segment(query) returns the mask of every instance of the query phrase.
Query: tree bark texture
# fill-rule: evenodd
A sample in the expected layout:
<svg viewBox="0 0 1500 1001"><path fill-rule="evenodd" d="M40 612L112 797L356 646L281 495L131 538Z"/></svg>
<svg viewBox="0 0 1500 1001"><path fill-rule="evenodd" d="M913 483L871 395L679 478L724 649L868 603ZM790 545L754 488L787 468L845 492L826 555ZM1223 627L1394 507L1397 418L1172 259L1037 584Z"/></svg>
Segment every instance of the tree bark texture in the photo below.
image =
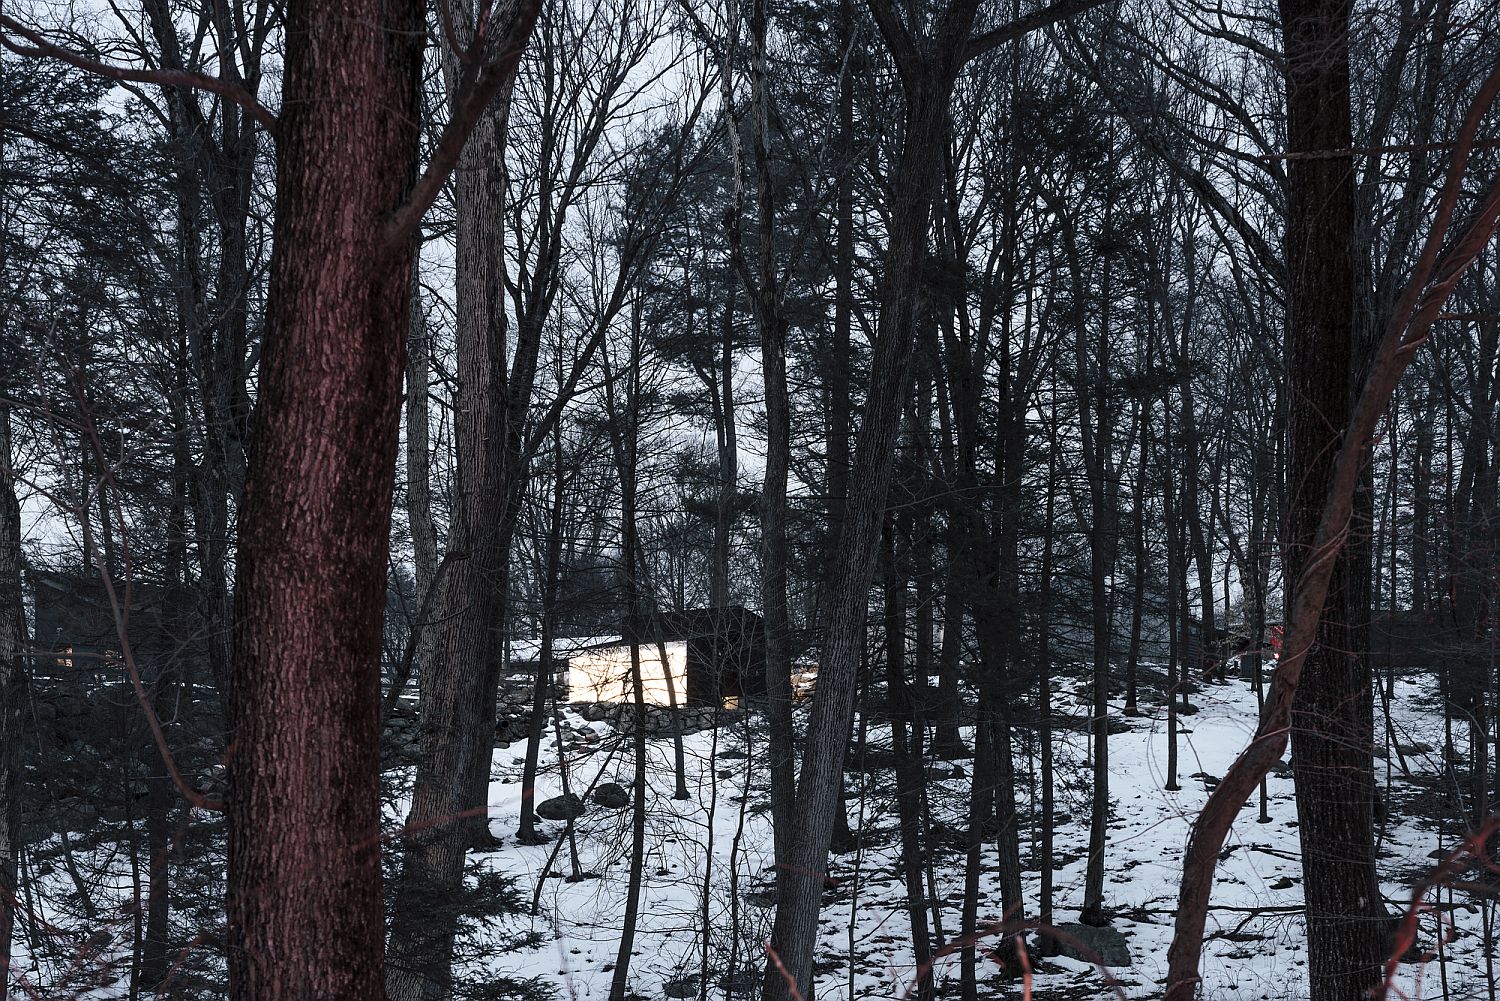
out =
<svg viewBox="0 0 1500 1001"><path fill-rule="evenodd" d="M423 667L419 693L420 750L391 937L388 995L395 1001L443 997L448 989L452 945L459 914L452 903L460 887L472 818L485 818L487 787L471 787L472 758L481 756L486 779L493 740L484 730L483 704L490 662L501 654L499 629L505 596L505 551L499 529L507 498L505 476L507 327L501 266L504 194L502 154L506 97L500 94L479 121L455 170L457 362L454 424L456 488L447 550L454 560L438 585L431 659Z"/></svg>
<svg viewBox="0 0 1500 1001"><path fill-rule="evenodd" d="M228 754L232 781L228 912L231 997L256 1001L379 997L384 989L377 746L382 623L409 291L410 241L389 242L386 223L405 199L417 166L417 81L424 28L421 4L343 0L289 4L277 164L278 199L253 461L242 512L233 680L235 740Z"/></svg>
<svg viewBox="0 0 1500 1001"><path fill-rule="evenodd" d="M1358 606L1355 563L1363 548L1350 544L1336 557L1317 641L1307 658L1292 715L1291 739L1307 910L1310 995L1313 1001L1358 1001L1379 979L1387 930L1376 874L1374 844L1373 721L1369 670L1364 651L1355 648L1354 625L1370 608ZM1288 164L1288 205L1285 252L1289 280L1286 336L1289 406L1287 469L1288 509L1284 550L1286 580L1297 580L1310 559L1341 436L1352 414L1351 377L1358 361L1355 357L1354 180L1348 158L1295 159ZM1344 0L1283 0L1281 7L1287 68L1288 145L1292 151L1342 149L1351 146L1349 59L1350 4Z"/></svg>

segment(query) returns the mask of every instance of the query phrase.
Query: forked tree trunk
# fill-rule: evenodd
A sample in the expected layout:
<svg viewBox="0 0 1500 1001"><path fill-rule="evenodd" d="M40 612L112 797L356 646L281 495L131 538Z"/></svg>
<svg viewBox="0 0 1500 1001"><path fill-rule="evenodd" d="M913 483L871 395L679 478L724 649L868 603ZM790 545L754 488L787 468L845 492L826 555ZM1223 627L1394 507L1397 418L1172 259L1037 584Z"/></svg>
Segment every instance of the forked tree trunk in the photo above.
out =
<svg viewBox="0 0 1500 1001"><path fill-rule="evenodd" d="M796 993L809 997L817 920L836 812L842 809L840 779L852 721L854 692L863 646L864 620L907 385L917 313L918 287L925 259L932 190L938 176L952 74L923 73L934 78L912 87L904 156L893 181L894 200L886 268L886 288L872 365L872 382L851 472L839 550L833 565L831 597L820 655L819 677L797 789L797 813L804 819L803 837L795 839L782 872L789 874L779 892L771 944L791 981L771 964L765 980L765 1001L788 1001Z"/></svg>
<svg viewBox="0 0 1500 1001"><path fill-rule="evenodd" d="M233 680L235 740L229 757L232 783L228 913L231 997L245 1001L380 997L384 989L378 755L380 655L412 250L410 240L389 241L387 226L412 184L417 162L417 81L424 30L421 4L348 0L314 3L289 4L277 162L277 210L255 435L256 449L242 513Z"/></svg>
<svg viewBox="0 0 1500 1001"><path fill-rule="evenodd" d="M420 750L400 876L396 885L387 992L393 1001L414 1001L441 996L448 990L452 944L459 914L455 905L467 850L476 821L488 832L485 795L469 785L474 756L482 757L487 775L494 735L484 732L483 704L490 661L498 655L501 608L505 600L505 553L499 531L507 494L502 462L506 431L506 319L499 253L504 195L502 155L507 102L502 94L481 119L466 147L455 176L457 358L454 426L456 486L447 552L453 561L437 586L431 661L423 665L419 691Z"/></svg>
<svg viewBox="0 0 1500 1001"><path fill-rule="evenodd" d="M445 996L451 987L451 959L466 852L472 844L491 841L487 812L488 779L493 748L493 709L508 582L507 559L516 496L508 454L514 432L513 388L506 369L508 330L503 272L504 149L514 69L480 115L455 171L456 391L454 425L457 481L448 542L449 567L437 586L431 655L421 680L419 700L420 750L399 880L396 887L387 990L391 1001L420 1001ZM512 4L502 37L523 49L530 36L535 14ZM451 51L445 71L454 115L464 99L462 60ZM461 41L467 45L477 29L469 4L461 4L452 17Z"/></svg>
<svg viewBox="0 0 1500 1001"><path fill-rule="evenodd" d="M789 1001L793 996L812 997L812 970L820 904L836 813L841 810L841 778L850 733L868 603L903 410L906 402L917 323L926 305L926 265L932 206L947 149L952 89L965 61L973 55L1093 5L1091 0L1064 1L970 40L979 0L953 0L932 20L933 31L920 37L905 25L889 0L868 0L885 43L899 64L906 105L900 151L891 174L880 313L871 358L869 387L850 472L840 542L829 579L830 597L821 634L819 676L797 788L797 811L804 824L784 871L793 874L780 889L763 986L765 1001Z"/></svg>

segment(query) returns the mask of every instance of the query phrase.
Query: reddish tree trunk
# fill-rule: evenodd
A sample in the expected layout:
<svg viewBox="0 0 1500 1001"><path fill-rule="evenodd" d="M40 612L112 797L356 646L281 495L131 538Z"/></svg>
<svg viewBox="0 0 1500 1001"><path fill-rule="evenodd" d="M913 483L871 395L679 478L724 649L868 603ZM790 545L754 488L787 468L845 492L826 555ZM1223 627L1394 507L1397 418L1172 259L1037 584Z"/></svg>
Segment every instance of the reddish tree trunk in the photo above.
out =
<svg viewBox="0 0 1500 1001"><path fill-rule="evenodd" d="M243 999L375 998L383 994L383 914L378 822L379 657L410 278L411 242L388 240L387 223L412 184L417 160L417 79L424 28L422 4L371 0L303 1L289 5L277 169L278 206L253 460L242 514L233 684L236 736L229 754L232 781L228 916L232 935L231 996Z"/></svg>

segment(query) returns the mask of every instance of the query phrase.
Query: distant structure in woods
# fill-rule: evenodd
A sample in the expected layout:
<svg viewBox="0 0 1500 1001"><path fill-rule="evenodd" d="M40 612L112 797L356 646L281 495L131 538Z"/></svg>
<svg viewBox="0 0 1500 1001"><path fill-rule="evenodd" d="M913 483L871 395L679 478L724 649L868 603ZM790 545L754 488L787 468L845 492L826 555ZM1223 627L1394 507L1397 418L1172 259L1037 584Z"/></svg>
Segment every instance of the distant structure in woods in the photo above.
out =
<svg viewBox="0 0 1500 1001"><path fill-rule="evenodd" d="M1370 669L1379 670L1415 668L1438 669L1450 667L1475 651L1476 639L1463 639L1453 619L1450 608L1431 609L1374 609L1368 623L1366 658ZM1268 618L1264 624L1264 654L1270 656L1279 639L1284 624L1279 618ZM1233 633L1236 655L1253 653L1254 644L1246 629L1237 628Z"/></svg>
<svg viewBox="0 0 1500 1001"><path fill-rule="evenodd" d="M737 707L743 698L765 693L765 654L762 618L740 605L660 613L625 621L621 639L597 644L568 659L568 697L571 702L598 703L630 703L634 701L630 638L638 645L644 703L655 706L718 705Z"/></svg>
<svg viewBox="0 0 1500 1001"><path fill-rule="evenodd" d="M101 672L123 654L115 619L116 607L99 575L30 569L27 574L34 600L33 671L42 677ZM124 606L127 590L123 582L115 584L115 600L126 615L127 634L133 656L140 670L148 678L165 663L202 655L203 639L185 628L194 613L193 597L180 589L137 580L129 589L129 607Z"/></svg>
<svg viewBox="0 0 1500 1001"><path fill-rule="evenodd" d="M1371 618L1368 642L1370 668L1380 670L1415 667L1436 668L1449 665L1473 652L1474 640L1465 642L1459 631L1449 608L1428 610L1376 610Z"/></svg>

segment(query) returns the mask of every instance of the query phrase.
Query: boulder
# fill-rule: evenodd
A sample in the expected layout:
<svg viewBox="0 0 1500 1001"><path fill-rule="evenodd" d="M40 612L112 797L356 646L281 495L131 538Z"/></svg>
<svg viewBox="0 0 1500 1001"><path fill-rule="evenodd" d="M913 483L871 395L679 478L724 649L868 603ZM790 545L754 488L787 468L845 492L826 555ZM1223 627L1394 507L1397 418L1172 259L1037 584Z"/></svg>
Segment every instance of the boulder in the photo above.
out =
<svg viewBox="0 0 1500 1001"><path fill-rule="evenodd" d="M563 821L577 818L585 813L585 805L582 799L573 793L568 795L555 797L540 802L536 807L536 814L544 820Z"/></svg>
<svg viewBox="0 0 1500 1001"><path fill-rule="evenodd" d="M1131 966L1131 957L1127 939L1121 931L1109 926L1096 926L1075 923L1058 925L1058 942L1063 956L1084 962L1101 962L1111 970Z"/></svg>
<svg viewBox="0 0 1500 1001"><path fill-rule="evenodd" d="M622 809L630 805L630 794L628 790L617 782L606 782L596 787L591 796L594 803L602 807L610 809Z"/></svg>

